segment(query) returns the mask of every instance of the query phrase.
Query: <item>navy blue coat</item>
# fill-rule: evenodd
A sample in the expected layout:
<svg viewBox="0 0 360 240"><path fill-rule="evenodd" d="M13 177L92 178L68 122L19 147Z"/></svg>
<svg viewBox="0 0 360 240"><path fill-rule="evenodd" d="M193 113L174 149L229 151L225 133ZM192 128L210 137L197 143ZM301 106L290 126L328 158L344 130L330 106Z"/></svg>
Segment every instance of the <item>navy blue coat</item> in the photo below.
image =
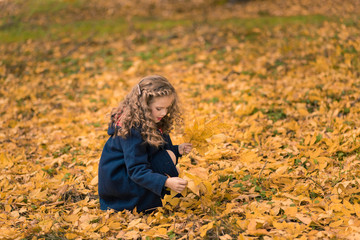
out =
<svg viewBox="0 0 360 240"><path fill-rule="evenodd" d="M162 205L161 199L164 195L166 191L164 186L167 176L153 171L150 164L149 160L160 151L169 150L173 151L177 158L181 156L178 151L178 146L172 144L169 134L162 134L166 144L158 148L145 143L138 130L132 129L128 137L124 138L119 136L113 137L115 130L113 127L109 127L108 132L110 136L103 149L99 165L98 174L98 189L100 200L100 207L102 210L113 209L120 211L126 209L131 210L136 207L138 212L140 212L157 207Z"/></svg>

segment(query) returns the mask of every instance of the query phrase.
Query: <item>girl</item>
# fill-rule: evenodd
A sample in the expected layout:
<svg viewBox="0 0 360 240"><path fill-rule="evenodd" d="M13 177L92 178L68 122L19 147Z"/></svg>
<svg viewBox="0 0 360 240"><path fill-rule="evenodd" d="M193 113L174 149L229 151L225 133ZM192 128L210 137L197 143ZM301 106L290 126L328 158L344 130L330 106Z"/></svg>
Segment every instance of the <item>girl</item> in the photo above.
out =
<svg viewBox="0 0 360 240"><path fill-rule="evenodd" d="M155 75L143 78L131 91L117 109L113 110L108 130L110 137L104 146L99 165L99 182L98 188L100 200L100 206L101 210L112 209L120 211L126 209L131 210L136 208L139 213L162 205L161 199L167 191L167 187L179 193L183 191L187 185L187 181L178 177L178 172L176 166L179 157L190 152L192 147L190 143L184 143L180 145L173 145L169 136L170 131L174 122L179 120L180 116L177 95L172 85L162 76Z"/></svg>

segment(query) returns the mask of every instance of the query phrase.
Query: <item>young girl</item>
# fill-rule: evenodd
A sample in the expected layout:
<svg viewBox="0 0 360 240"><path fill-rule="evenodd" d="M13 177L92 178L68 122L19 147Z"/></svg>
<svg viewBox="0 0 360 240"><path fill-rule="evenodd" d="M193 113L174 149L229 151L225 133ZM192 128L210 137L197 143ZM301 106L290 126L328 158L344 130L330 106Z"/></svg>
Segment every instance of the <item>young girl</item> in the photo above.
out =
<svg viewBox="0 0 360 240"><path fill-rule="evenodd" d="M155 75L143 78L131 91L117 109L113 110L108 130L110 137L105 145L100 159L98 175L99 175L98 188L100 200L100 206L101 210L112 209L120 211L126 209L131 210L135 208L140 212L156 208L162 205L161 198L165 195L167 187L179 193L183 191L187 185L187 181L178 177L178 172L176 166L179 157L190 152L192 147L190 143L185 143L178 145L173 145L169 136L170 131L174 122L180 119L177 95L172 85L162 76Z"/></svg>

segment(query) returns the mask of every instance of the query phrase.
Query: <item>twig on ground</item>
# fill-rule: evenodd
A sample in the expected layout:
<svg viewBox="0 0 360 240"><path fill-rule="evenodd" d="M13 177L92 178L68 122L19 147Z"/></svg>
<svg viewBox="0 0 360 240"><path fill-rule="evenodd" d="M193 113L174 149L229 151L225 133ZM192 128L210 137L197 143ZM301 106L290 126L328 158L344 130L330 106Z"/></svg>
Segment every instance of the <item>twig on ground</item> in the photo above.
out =
<svg viewBox="0 0 360 240"><path fill-rule="evenodd" d="M268 160L266 160L260 172L259 173L258 180L261 184L261 175L268 162Z"/></svg>
<svg viewBox="0 0 360 240"><path fill-rule="evenodd" d="M232 70L223 78L223 81L228 81L229 77L234 74L240 75L242 73Z"/></svg>
<svg viewBox="0 0 360 240"><path fill-rule="evenodd" d="M322 186L317 182L311 178L309 177L305 178L308 179L312 181L318 186L322 189L323 192L325 192L325 190L323 186Z"/></svg>

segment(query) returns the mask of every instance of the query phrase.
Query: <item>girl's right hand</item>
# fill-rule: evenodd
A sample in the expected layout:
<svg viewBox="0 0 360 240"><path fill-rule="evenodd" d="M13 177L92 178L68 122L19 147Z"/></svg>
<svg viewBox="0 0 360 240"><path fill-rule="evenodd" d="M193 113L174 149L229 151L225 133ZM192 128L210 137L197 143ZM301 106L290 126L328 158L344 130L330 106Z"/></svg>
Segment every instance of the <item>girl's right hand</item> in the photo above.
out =
<svg viewBox="0 0 360 240"><path fill-rule="evenodd" d="M190 152L192 149L192 144L190 143L183 143L179 145L178 148L179 153L182 155L190 153Z"/></svg>
<svg viewBox="0 0 360 240"><path fill-rule="evenodd" d="M186 188L188 181L178 177L170 177L172 178L168 178L165 183L165 186L168 187L178 193L180 193Z"/></svg>

